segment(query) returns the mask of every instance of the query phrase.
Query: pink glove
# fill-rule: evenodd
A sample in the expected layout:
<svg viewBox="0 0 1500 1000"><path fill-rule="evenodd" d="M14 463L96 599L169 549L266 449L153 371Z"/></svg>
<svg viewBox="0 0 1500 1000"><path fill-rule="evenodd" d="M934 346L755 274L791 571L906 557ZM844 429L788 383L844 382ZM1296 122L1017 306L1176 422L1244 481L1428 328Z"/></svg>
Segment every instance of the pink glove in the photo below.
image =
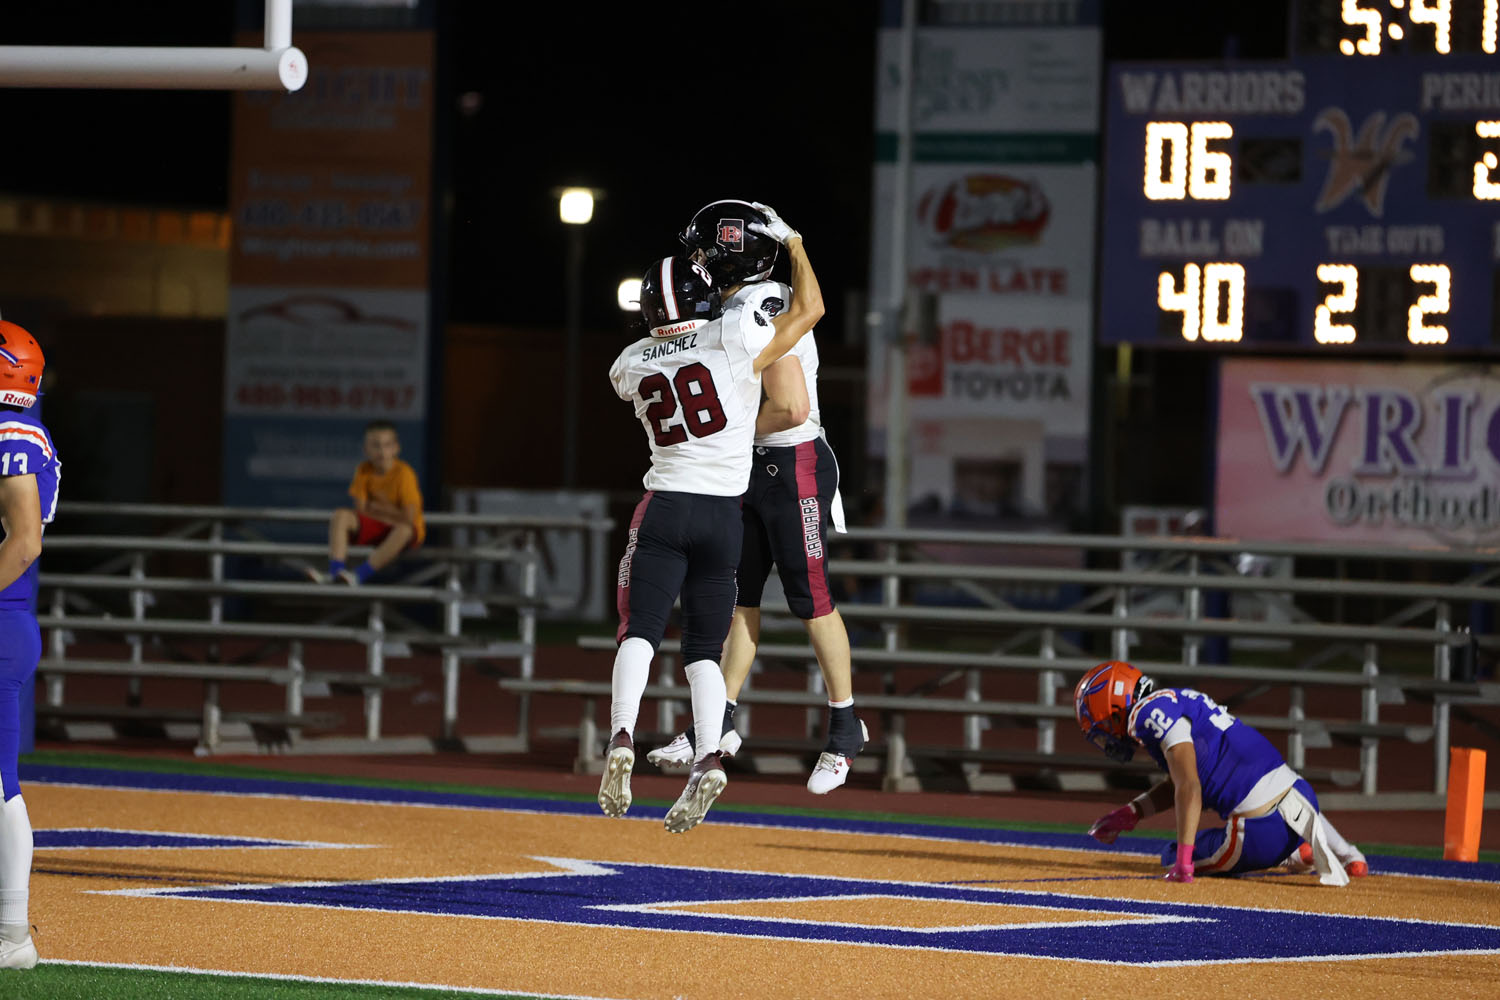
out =
<svg viewBox="0 0 1500 1000"><path fill-rule="evenodd" d="M1164 880L1172 882L1194 882L1193 844L1179 844L1177 851L1177 862L1166 875Z"/></svg>
<svg viewBox="0 0 1500 1000"><path fill-rule="evenodd" d="M1140 819L1133 804L1127 804L1114 810L1098 820L1089 828L1088 833L1101 843L1110 844L1122 833L1134 829Z"/></svg>

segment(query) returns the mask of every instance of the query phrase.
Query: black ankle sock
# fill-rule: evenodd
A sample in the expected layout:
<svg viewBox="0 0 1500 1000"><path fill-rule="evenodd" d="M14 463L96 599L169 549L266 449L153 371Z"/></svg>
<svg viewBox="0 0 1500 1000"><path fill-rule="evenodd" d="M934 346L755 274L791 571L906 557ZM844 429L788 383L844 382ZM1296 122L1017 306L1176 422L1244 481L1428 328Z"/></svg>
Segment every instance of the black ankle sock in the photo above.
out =
<svg viewBox="0 0 1500 1000"><path fill-rule="evenodd" d="M726 701L723 724L721 732L721 736L733 729L732 715L738 703L731 701ZM684 738L688 741L689 745L695 745L695 732L691 727L682 732Z"/></svg>
<svg viewBox="0 0 1500 1000"><path fill-rule="evenodd" d="M848 757L853 757L862 749L863 743L859 723L852 705L839 708L830 708L830 718L827 744L830 751L840 753Z"/></svg>

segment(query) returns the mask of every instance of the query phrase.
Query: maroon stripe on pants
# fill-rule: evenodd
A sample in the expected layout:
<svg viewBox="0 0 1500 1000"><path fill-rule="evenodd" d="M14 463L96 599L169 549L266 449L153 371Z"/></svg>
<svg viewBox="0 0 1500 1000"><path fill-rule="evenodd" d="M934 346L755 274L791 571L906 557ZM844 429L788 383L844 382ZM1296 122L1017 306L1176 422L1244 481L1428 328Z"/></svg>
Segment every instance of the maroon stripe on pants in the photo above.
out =
<svg viewBox="0 0 1500 1000"><path fill-rule="evenodd" d="M824 563L826 558L822 533L822 511L818 496L816 439L796 445L796 477L799 512L803 519L803 544L808 582L813 603L813 618L821 618L834 610L828 587Z"/></svg>
<svg viewBox="0 0 1500 1000"><path fill-rule="evenodd" d="M638 532L648 506L654 495L654 491L647 491L635 509L629 526L627 546L619 564L617 576L617 608L619 620L616 636L617 644L623 642L628 630L630 615L629 599L631 566L637 543Z"/></svg>

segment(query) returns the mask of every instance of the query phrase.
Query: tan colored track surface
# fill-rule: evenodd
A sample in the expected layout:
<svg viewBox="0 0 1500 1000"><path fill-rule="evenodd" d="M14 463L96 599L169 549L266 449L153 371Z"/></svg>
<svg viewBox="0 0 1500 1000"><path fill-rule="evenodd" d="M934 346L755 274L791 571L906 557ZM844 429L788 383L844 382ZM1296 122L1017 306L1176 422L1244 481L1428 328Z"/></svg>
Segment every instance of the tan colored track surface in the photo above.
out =
<svg viewBox="0 0 1500 1000"><path fill-rule="evenodd" d="M153 830L365 845L363 849L45 850L36 855L31 912L42 957L460 986L594 997L813 998L1138 996L1189 997L1219 990L1256 997L1500 997L1500 955L1148 968L954 952L442 916L97 894L101 891L182 885L422 878L549 871L541 856L894 880L1001 884L1076 894L1500 925L1500 885L1375 876L1343 890L1320 888L1311 877L1198 881L1190 885L1164 885L1150 859L912 838L745 827L710 821L685 836L668 836L658 821L191 793L27 785L27 802L37 827ZM744 915L924 927L990 921L961 904L899 899L850 912L829 901L753 901L708 909ZM1016 906L1002 920L1036 920L1039 914ZM1097 933L1143 933L1140 926ZM1167 924L1143 932L1171 935Z"/></svg>

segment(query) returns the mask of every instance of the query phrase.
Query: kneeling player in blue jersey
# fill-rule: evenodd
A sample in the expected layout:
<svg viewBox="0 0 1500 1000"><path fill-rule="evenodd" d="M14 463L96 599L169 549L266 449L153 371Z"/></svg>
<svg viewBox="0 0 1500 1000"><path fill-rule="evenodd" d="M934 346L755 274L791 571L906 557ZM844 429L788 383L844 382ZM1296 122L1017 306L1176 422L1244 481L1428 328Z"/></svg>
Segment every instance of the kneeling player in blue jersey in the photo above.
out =
<svg viewBox="0 0 1500 1000"><path fill-rule="evenodd" d="M33 609L37 577L36 560L41 552L43 525L51 521L56 509L60 464L46 428L28 411L36 401L45 362L41 350L27 331L13 323L0 320L0 525L5 533L0 543L0 784L3 788L3 802L0 806L0 968L32 969L39 959L28 929L29 878L33 852L32 830L18 780L18 756L20 728L20 692L37 668L41 651L40 633Z"/></svg>
<svg viewBox="0 0 1500 1000"><path fill-rule="evenodd" d="M1096 822L1088 832L1103 843L1110 843L1145 817L1172 807L1177 810L1177 841L1162 854L1168 881L1191 882L1195 873L1225 875L1279 867L1318 874L1323 885L1342 885L1369 872L1365 859L1320 813L1312 786L1295 772L1262 734L1229 714L1206 695L1189 688L1155 688L1153 681L1128 663L1111 660L1090 670L1075 688L1075 715L1086 738L1115 760L1127 761L1139 744L1170 777ZM1197 830L1204 805L1226 819L1224 828Z"/></svg>

